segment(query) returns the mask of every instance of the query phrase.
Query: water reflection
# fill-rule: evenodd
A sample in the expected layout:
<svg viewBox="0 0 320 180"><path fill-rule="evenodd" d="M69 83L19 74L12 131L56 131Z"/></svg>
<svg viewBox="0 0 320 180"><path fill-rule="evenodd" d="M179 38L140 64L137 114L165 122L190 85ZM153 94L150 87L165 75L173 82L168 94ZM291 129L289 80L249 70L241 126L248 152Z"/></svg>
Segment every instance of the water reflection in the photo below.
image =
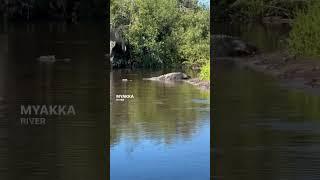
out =
<svg viewBox="0 0 320 180"><path fill-rule="evenodd" d="M142 78L163 74L165 71L155 72L122 70L111 72L111 180L131 179L135 180L152 179L170 180L173 179L184 179L188 180L199 179L209 179L209 159L210 155L209 138L209 92L202 92L188 84L181 83L173 84L142 80ZM136 98L127 100L120 102L115 100L115 94L133 94ZM120 79L127 79L130 81L124 82Z"/></svg>
<svg viewBox="0 0 320 180"><path fill-rule="evenodd" d="M214 104L216 104L214 112L215 137L215 141L217 149L216 158L215 175L219 178L234 180L239 179L255 180L260 179L319 179L320 155L319 151L320 145L319 137L320 123L319 124L320 115L319 110L320 106L320 97L309 95L297 90L291 90L281 86L271 77L245 69L241 69L229 66L221 62L216 65L215 73L217 78L215 88Z"/></svg>

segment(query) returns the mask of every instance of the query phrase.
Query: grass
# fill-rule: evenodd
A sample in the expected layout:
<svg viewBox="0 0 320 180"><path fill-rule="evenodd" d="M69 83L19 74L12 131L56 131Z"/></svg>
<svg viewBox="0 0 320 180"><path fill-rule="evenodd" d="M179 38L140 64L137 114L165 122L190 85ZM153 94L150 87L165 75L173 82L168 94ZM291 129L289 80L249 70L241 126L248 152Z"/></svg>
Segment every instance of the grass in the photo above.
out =
<svg viewBox="0 0 320 180"><path fill-rule="evenodd" d="M302 10L298 12L291 31L289 37L289 49L292 54L311 57L320 57L320 25L319 27L320 21L320 1L315 1L309 4L308 8L306 10Z"/></svg>
<svg viewBox="0 0 320 180"><path fill-rule="evenodd" d="M285 18L294 18L296 11L300 9L305 7L306 4L308 4L309 0L298 0L300 1L294 0L235 0L229 7L234 11L232 12L239 16L251 19L259 19L263 17L274 16L279 16Z"/></svg>

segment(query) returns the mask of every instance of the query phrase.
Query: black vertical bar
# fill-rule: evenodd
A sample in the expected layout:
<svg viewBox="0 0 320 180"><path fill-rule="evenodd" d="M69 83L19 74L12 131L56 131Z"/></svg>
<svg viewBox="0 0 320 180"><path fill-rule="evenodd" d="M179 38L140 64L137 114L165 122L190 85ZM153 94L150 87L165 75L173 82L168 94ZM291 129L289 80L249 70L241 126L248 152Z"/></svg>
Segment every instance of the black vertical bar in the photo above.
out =
<svg viewBox="0 0 320 180"><path fill-rule="evenodd" d="M110 57L107 53L111 52L110 51L110 45L109 47L110 38L110 0L107 0L107 3L106 8L107 6L106 15L106 33L107 37L105 42L106 48L107 46L106 50L107 50L105 55L106 73L106 87L107 91L106 98L106 117L108 124L107 123L107 128L108 132L106 138L107 136L107 145L106 154L107 152L106 164L107 176L106 176L108 180L110 179L110 68Z"/></svg>
<svg viewBox="0 0 320 180"><path fill-rule="evenodd" d="M217 164L215 160L216 160L215 155L216 157L215 150L215 146L216 134L214 122L214 106L216 106L217 105L213 103L214 101L214 97L215 93L214 89L215 79L215 68L214 49L213 39L214 29L214 4L217 2L214 0L210 0L210 179L214 179L216 172L215 174L216 164Z"/></svg>

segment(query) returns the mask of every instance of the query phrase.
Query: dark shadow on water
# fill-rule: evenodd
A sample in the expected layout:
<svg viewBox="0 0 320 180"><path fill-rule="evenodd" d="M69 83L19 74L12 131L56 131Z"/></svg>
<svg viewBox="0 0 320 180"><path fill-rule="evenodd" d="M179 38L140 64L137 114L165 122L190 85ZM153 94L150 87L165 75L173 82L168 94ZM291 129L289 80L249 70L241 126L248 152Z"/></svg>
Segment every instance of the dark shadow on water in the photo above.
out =
<svg viewBox="0 0 320 180"><path fill-rule="evenodd" d="M320 149L319 132L320 126L319 119L320 97L307 94L303 92L290 89L280 86L279 82L268 76L246 69L233 66L227 63L217 62L214 69L215 75L213 104L214 108L213 113L215 152L215 160L214 174L217 179L239 180L240 179L252 180L289 179L320 179L318 171L320 164ZM262 45L266 48L270 47L274 50L280 48L276 45L268 43L277 37L278 31L271 31L276 34L268 39L269 35L265 34L259 35L261 39L266 39ZM251 41L254 37L257 31L252 31ZM244 31L242 37L248 37Z"/></svg>

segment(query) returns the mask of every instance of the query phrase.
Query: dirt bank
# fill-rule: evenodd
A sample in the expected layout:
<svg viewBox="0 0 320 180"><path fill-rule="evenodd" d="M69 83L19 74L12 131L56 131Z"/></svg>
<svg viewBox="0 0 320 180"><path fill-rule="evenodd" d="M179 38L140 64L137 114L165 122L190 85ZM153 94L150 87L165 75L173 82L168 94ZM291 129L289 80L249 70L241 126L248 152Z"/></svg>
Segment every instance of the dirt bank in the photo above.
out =
<svg viewBox="0 0 320 180"><path fill-rule="evenodd" d="M227 60L233 60L237 64L241 66L249 67L251 69L271 75L282 81L286 85L300 89L311 91L320 94L320 59L294 56L290 55L287 51L280 51L271 53L256 55L252 57L240 58L230 58Z"/></svg>

